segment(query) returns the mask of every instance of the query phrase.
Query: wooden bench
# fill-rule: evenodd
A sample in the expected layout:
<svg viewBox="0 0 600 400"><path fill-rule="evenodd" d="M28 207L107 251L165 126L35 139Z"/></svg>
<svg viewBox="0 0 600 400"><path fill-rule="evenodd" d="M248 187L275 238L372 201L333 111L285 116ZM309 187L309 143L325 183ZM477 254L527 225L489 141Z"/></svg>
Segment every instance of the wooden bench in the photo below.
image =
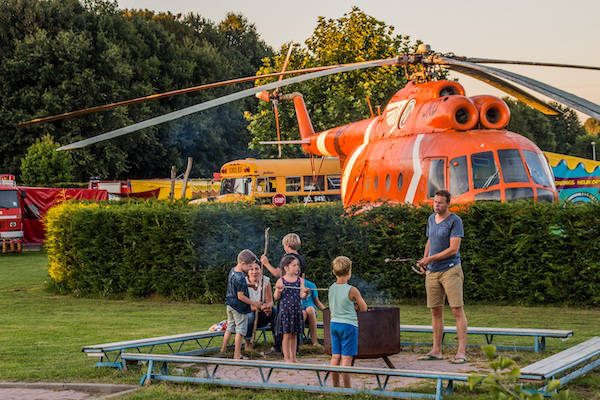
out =
<svg viewBox="0 0 600 400"><path fill-rule="evenodd" d="M192 355L199 355L220 350L220 346L210 347L215 337L222 337L225 331L200 331L190 333L133 340L101 344L86 346L82 347L82 351L91 357L98 357L101 359L95 365L95 367L113 367L122 370L126 369L126 363L122 360L121 355L127 350L134 349L141 353L143 349L147 353L152 353L156 350L163 350L171 354ZM267 344L266 332L270 330L270 325L256 329L259 332L258 339L263 338L265 345ZM197 345L197 349L183 352L181 350L186 342L193 342ZM201 343L201 340L207 343Z"/></svg>
<svg viewBox="0 0 600 400"><path fill-rule="evenodd" d="M191 356L125 353L121 357L128 361L142 361L148 363L148 369L140 381L140 385L148 384L153 380L180 382L205 383L237 387L260 388L271 388L278 389L351 394L358 393L365 393L382 396L401 398L427 398L441 400L444 396L452 393L454 381L468 381L469 374L449 372L375 368L347 367L311 364L238 360ZM327 385L328 378L332 372L371 375L376 377L378 389L335 388ZM388 388L389 379L393 377L404 377L436 380L436 394L419 392L404 392L392 390ZM314 371L316 376L316 384L301 385L297 384L275 383L270 380L273 370L302 371ZM249 367L258 369L261 379L248 381L223 379L216 376L220 366L233 366L237 368ZM201 377L177 375L169 375L168 363L197 364L204 369L205 376ZM447 388L443 387L444 380L448 382Z"/></svg>
<svg viewBox="0 0 600 400"><path fill-rule="evenodd" d="M553 379L558 379L562 386L571 380L588 372L600 365L600 337L594 337L586 341L546 358L536 362L521 369L521 380L527 382L546 382ZM539 392L546 394L546 385Z"/></svg>
<svg viewBox="0 0 600 400"><path fill-rule="evenodd" d="M501 350L533 350L537 352L545 350L546 344L546 337L566 339L573 335L573 330L538 329L518 328L469 327L467 333L470 335L484 335L487 344L492 344L494 337L499 336L533 337L534 341L534 346L499 345L495 347ZM423 333L432 333L432 327L419 325L400 325L400 332ZM446 334L456 334L456 327L452 326L445 326L442 341L443 344ZM403 346L413 345L413 342L402 342Z"/></svg>

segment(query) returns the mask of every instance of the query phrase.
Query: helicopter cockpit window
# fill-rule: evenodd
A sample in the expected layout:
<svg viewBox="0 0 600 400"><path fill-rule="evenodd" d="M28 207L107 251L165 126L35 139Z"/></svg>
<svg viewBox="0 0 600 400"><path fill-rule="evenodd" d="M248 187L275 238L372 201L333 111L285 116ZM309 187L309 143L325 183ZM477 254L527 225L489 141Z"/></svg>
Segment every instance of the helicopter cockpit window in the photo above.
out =
<svg viewBox="0 0 600 400"><path fill-rule="evenodd" d="M294 177L286 177L286 191L289 192L299 192L301 188L301 179L298 175Z"/></svg>
<svg viewBox="0 0 600 400"><path fill-rule="evenodd" d="M537 191L538 201L541 201L554 202L554 194L552 191L538 188Z"/></svg>
<svg viewBox="0 0 600 400"><path fill-rule="evenodd" d="M433 198L438 190L445 189L445 159L432 159L430 165L428 185L428 198Z"/></svg>
<svg viewBox="0 0 600 400"><path fill-rule="evenodd" d="M518 182L529 182L529 179L518 150L516 149L509 149L507 150L498 150L498 155L502 171L503 179L505 183Z"/></svg>
<svg viewBox="0 0 600 400"><path fill-rule="evenodd" d="M499 184L499 171L495 163L492 151L486 151L488 152L474 153L471 157L473 184L474 189L485 189L491 186Z"/></svg>
<svg viewBox="0 0 600 400"><path fill-rule="evenodd" d="M525 199L533 200L534 197L532 188L507 188L505 191L506 201L510 202L511 201L515 201Z"/></svg>
<svg viewBox="0 0 600 400"><path fill-rule="evenodd" d="M462 156L454 159L450 161L450 192L453 197L461 194L467 192L469 188L468 179L468 175L467 160L466 156Z"/></svg>
<svg viewBox="0 0 600 400"><path fill-rule="evenodd" d="M315 177L311 176L304 176L304 191L320 191L324 190L324 177L323 175L319 175Z"/></svg>
<svg viewBox="0 0 600 400"><path fill-rule="evenodd" d="M530 173L535 183L540 185L552 187L549 176L547 174L544 167L545 160L540 159L540 155L532 151L523 150L523 152L526 163Z"/></svg>
<svg viewBox="0 0 600 400"><path fill-rule="evenodd" d="M277 192L276 183L276 178L274 177L260 177L262 178L257 178L257 184L256 191L260 193L273 193Z"/></svg>
<svg viewBox="0 0 600 400"><path fill-rule="evenodd" d="M237 194L250 195L252 188L252 178L230 178L228 179L223 179L221 186L221 195L228 194Z"/></svg>
<svg viewBox="0 0 600 400"><path fill-rule="evenodd" d="M339 190L340 188L341 183L340 185L341 176L339 175L328 175L327 178L327 190Z"/></svg>

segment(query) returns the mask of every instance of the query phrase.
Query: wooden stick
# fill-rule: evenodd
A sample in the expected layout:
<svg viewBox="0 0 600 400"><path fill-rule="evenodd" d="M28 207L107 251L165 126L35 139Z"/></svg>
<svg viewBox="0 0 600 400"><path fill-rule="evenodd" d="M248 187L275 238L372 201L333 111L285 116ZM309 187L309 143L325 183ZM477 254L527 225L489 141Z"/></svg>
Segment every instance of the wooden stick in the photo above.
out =
<svg viewBox="0 0 600 400"><path fill-rule="evenodd" d="M303 289L301 287L291 286L284 285L284 289L290 289L299 290ZM326 288L306 288L305 286L305 289L321 291L327 291L330 289Z"/></svg>
<svg viewBox="0 0 600 400"><path fill-rule="evenodd" d="M265 230L264 237L265 235L265 240L264 251L263 255L267 255L268 247L268 233L270 229L270 227L267 227Z"/></svg>

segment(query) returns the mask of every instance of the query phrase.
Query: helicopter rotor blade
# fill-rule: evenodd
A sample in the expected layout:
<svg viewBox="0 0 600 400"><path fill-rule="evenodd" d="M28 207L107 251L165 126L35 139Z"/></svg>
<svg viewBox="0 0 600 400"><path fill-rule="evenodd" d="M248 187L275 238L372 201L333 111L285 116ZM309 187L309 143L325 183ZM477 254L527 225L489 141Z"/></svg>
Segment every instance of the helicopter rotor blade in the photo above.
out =
<svg viewBox="0 0 600 400"><path fill-rule="evenodd" d="M327 69L309 73L284 80L270 83L263 85L240 91L182 109L159 116L89 138L60 147L58 150L67 150L85 147L91 144L110 139L179 118L194 113L228 103L243 98L248 97L265 90L272 90L281 87L329 75L361 69L386 65L395 65L399 63L399 58L390 58L341 66L331 67ZM278 72L275 76L282 73Z"/></svg>
<svg viewBox="0 0 600 400"><path fill-rule="evenodd" d="M446 64L450 69L470 75L485 81L487 81L479 76L492 80L490 77L495 77L496 82L501 82L505 80L511 81L544 95L560 103L564 104L593 118L600 119L600 106L582 98L536 80L508 71L497 68L472 63L445 57L438 57L439 64ZM538 99L539 103L532 107L546 113L542 109L550 106ZM503 88L493 85L508 93L511 88L509 86ZM529 95L528 101L537 98ZM528 104L525 100L515 96Z"/></svg>
<svg viewBox="0 0 600 400"><path fill-rule="evenodd" d="M592 66L580 65L557 63L535 62L528 61L512 60L489 59L485 58L476 58L460 57L459 60L473 63L492 64L504 64L519 65L540 66L555 67L564 68L579 69L600 70L600 67Z"/></svg>
<svg viewBox="0 0 600 400"><path fill-rule="evenodd" d="M118 107L130 105L151 100L156 100L177 95L191 93L211 88L253 81L260 79L276 77L281 77L285 75L299 74L315 72L321 71L346 65L355 65L353 64L340 64L321 67L314 67L310 68L272 73L229 80L206 84L193 87L175 90L122 101L88 108L56 115L38 118L32 120L19 123L15 126L23 127L50 122L58 120L100 111L104 111Z"/></svg>

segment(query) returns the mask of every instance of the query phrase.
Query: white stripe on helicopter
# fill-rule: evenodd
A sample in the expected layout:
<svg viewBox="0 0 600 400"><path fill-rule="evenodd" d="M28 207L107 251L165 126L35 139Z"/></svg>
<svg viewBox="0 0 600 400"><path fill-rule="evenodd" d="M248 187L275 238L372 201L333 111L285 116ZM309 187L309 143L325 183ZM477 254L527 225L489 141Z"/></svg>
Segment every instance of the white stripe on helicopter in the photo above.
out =
<svg viewBox="0 0 600 400"><path fill-rule="evenodd" d="M405 198L405 202L412 203L422 174L419 155L421 142L424 136L423 134L419 134L416 139L413 145L412 153L413 169L413 175Z"/></svg>
<svg viewBox="0 0 600 400"><path fill-rule="evenodd" d="M346 191L349 179L355 162L360 154L366 146L370 139L370 135L372 128L374 124L377 120L377 118L373 118L369 124L365 132L363 142L354 152L349 159L343 171L343 175L341 187L342 199L346 198L345 197Z"/></svg>
<svg viewBox="0 0 600 400"><path fill-rule="evenodd" d="M331 156L333 155L329 153L326 148L325 141L327 135L330 131L330 129L319 134L316 140L316 145L318 150L322 155L327 156Z"/></svg>

